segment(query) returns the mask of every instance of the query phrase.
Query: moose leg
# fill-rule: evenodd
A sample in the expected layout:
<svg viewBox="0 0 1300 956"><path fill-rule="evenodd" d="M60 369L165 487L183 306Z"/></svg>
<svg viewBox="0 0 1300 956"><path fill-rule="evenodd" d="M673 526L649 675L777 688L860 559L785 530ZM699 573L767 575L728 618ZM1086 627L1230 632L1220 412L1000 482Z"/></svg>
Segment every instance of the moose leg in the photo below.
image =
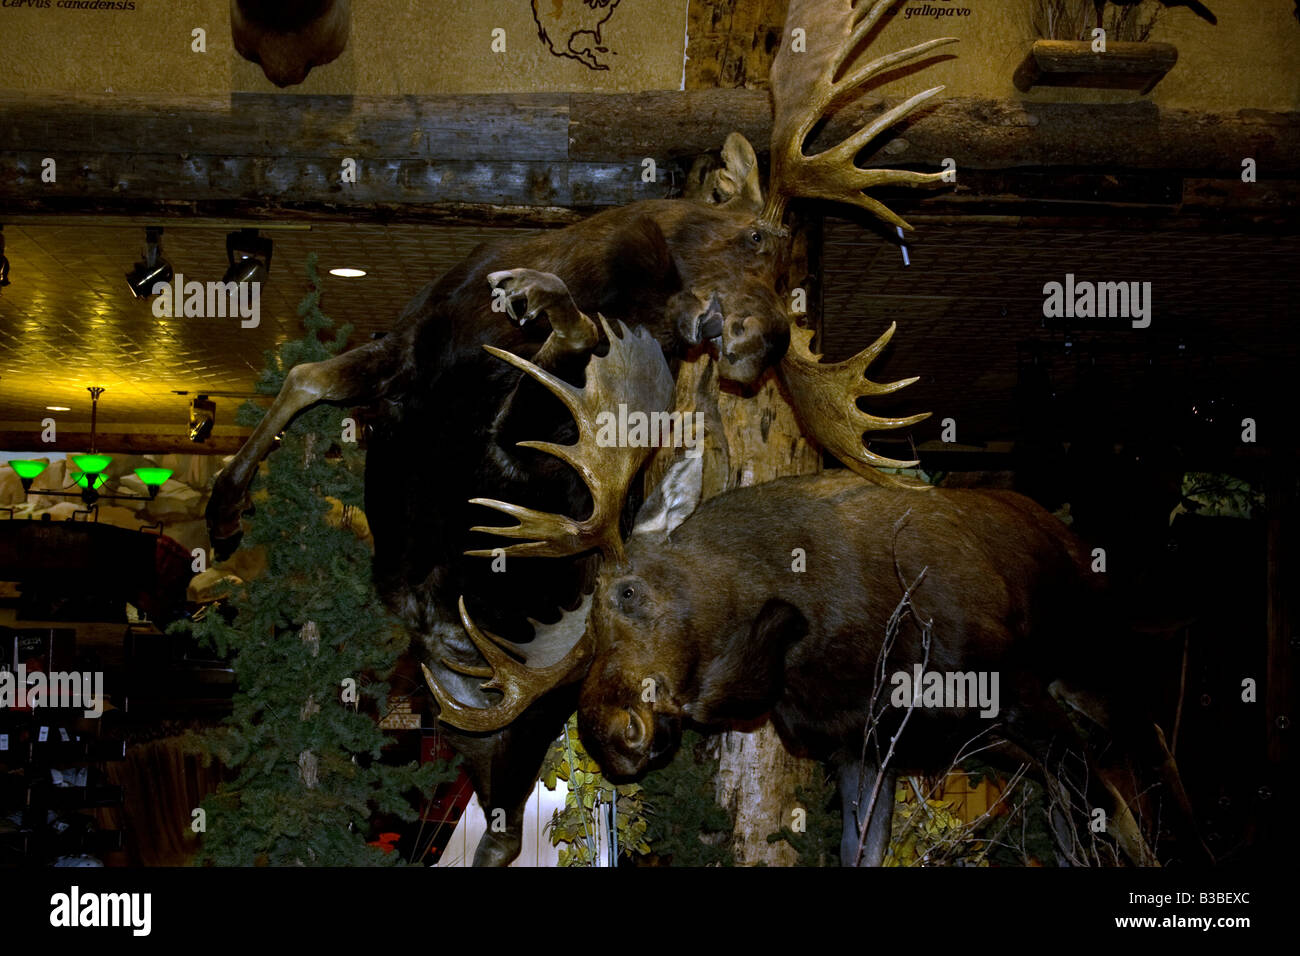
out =
<svg viewBox="0 0 1300 956"><path fill-rule="evenodd" d="M1058 681L1053 686L1063 701L1107 732L1115 744L1118 755L1101 771L1108 777L1132 776L1120 764L1124 758L1132 759L1138 780L1120 780L1125 786L1117 788L1108 780L1106 785L1117 792L1128 791L1135 794L1147 790L1142 779L1143 774L1154 774L1163 785L1164 791L1173 802L1172 824L1180 846L1190 853L1189 861L1213 864L1214 856L1202 839L1192 806L1184 788L1176 762L1168 747L1162 729L1144 713L1122 704L1108 704L1105 698Z"/></svg>
<svg viewBox="0 0 1300 956"><path fill-rule="evenodd" d="M372 342L326 361L301 364L290 369L280 392L265 416L245 443L217 477L206 510L209 535L218 558L226 558L237 549L241 537L240 514L248 510L248 489L259 463L270 450L276 436L302 411L318 402L365 403L382 397L394 379L400 364L400 356L386 338Z"/></svg>
<svg viewBox="0 0 1300 956"><path fill-rule="evenodd" d="M563 281L557 275L526 269L514 269L490 273L488 279L494 290L502 290L508 314L521 325L540 318L548 320L552 331L531 361L538 367L567 379L574 378L580 373L599 338L595 323L577 307ZM504 399L492 423L490 450L503 474L513 474L521 471L515 459L517 442L522 438L533 438L538 432L538 398L550 394L529 376L520 375L515 387ZM540 407L547 407L544 397Z"/></svg>
<svg viewBox="0 0 1300 956"><path fill-rule="evenodd" d="M524 809L537 781L541 766L551 742L564 726L565 717L562 711L573 707L573 692L562 693L563 705L559 706L548 700L538 702L541 713L530 712L500 731L484 736L460 733L444 727L443 732L451 744L464 758L466 771L484 812L487 826L476 850L473 863L475 867L506 867L519 856L522 843Z"/></svg>
<svg viewBox="0 0 1300 956"><path fill-rule="evenodd" d="M597 344L599 337L595 323L577 307L563 280L553 274L527 269L514 269L489 273L488 280L494 295L503 297L507 313L519 326L538 319L545 319L550 323L551 333L539 351L532 359L533 363L548 371L562 355L588 352Z"/></svg>
<svg viewBox="0 0 1300 956"><path fill-rule="evenodd" d="M847 762L840 767L839 778L843 816L843 823L840 856L842 866L878 867L882 865L891 841L896 772L892 769L880 770L855 762ZM862 829L863 818L868 809L877 777L881 777L878 794L864 836Z"/></svg>

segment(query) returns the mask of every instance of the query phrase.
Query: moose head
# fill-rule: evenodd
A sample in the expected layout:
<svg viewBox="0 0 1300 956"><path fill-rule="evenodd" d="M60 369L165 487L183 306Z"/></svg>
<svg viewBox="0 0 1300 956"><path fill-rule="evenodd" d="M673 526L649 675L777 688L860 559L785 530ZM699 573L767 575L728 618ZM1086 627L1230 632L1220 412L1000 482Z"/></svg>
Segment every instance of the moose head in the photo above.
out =
<svg viewBox="0 0 1300 956"><path fill-rule="evenodd" d="M882 186L923 186L941 183L944 174L856 166L855 157L873 140L943 90L943 85L927 89L895 105L839 142L813 154L805 152L827 116L855 92L893 67L919 58L957 39L942 37L856 64L858 49L898 0L791 0L786 17L787 33L775 58L770 75L775 114L770 141L770 170L767 193L764 197L755 152L744 136L733 132L724 143L721 168L709 169L697 163L688 180L688 193L718 207L711 218L694 211L664 225L678 260L691 265L681 294L670 305L680 337L691 346L709 342L717 355L720 377L746 385L782 357L794 320L776 293L788 253L787 207L793 198L837 201L863 210L890 226L911 230L910 224L864 190ZM848 446L823 443L832 452L856 454L856 438ZM791 33L804 25L804 46L796 49Z"/></svg>
<svg viewBox="0 0 1300 956"><path fill-rule="evenodd" d="M578 427L578 441L570 446L529 440L520 444L553 455L573 467L584 480L593 504L589 517L580 520L491 499L471 500L516 519L517 525L471 529L525 541L502 549L507 556L563 557L598 548L603 557L596 590L554 624L533 623L536 637L523 647L478 628L460 600L461 622L487 663L482 668L444 659L443 665L460 676L488 678L479 689L501 693L500 701L486 709L467 705L425 665L424 675L441 709L441 719L462 730L486 733L507 726L535 701L560 686L586 678L582 713L603 727L618 723L619 744L610 749L607 767L614 776L633 777L674 746L683 715L704 722L752 709L729 698L726 704L685 707L674 695L701 652L680 639L700 625L701 636L713 638L688 599L690 578L714 580L708 564L715 549L677 550L665 565L658 547L693 509L699 498L700 457L688 457L671 468L668 477L641 509L628 542L620 534L620 519L630 486L650 449L601 443L599 420L620 406L649 415L669 413L674 398L673 379L657 343L646 333L600 317L610 351L589 361L581 389L511 353L489 346L488 351L542 383L568 408ZM892 392L915 379L879 385L865 378L866 368L884 349L896 329L892 325L873 345L849 361L826 367L807 348L809 333L800 329L780 368L793 389L815 382L814 429L824 434L851 430L858 442L864 430L902 427L926 416L887 420L857 410L856 396ZM598 647L619 648L645 657L637 671L656 688L643 706L631 699L609 670L628 664L621 656L587 674ZM724 615L744 574L709 589L708 619ZM754 716L762 714L771 694L754 683L738 695L753 696ZM908 465L863 451L856 470L875 471L862 458L885 465ZM493 549L468 552L479 557L494 557ZM889 476L875 473L877 483L891 484ZM783 613L775 607L769 629Z"/></svg>

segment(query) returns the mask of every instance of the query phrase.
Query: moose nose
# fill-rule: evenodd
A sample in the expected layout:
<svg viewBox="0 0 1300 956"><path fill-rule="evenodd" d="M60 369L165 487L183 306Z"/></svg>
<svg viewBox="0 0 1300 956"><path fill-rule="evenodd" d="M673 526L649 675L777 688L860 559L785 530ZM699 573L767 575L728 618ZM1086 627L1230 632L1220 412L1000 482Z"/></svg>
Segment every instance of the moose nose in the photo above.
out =
<svg viewBox="0 0 1300 956"><path fill-rule="evenodd" d="M635 710L629 709L626 711L627 722L624 732L624 740L629 749L638 750L644 746L647 738L647 728L645 723Z"/></svg>
<svg viewBox="0 0 1300 956"><path fill-rule="evenodd" d="M706 309L697 319L697 325L696 342L703 342L722 335L724 315L720 298L716 292L711 297Z"/></svg>

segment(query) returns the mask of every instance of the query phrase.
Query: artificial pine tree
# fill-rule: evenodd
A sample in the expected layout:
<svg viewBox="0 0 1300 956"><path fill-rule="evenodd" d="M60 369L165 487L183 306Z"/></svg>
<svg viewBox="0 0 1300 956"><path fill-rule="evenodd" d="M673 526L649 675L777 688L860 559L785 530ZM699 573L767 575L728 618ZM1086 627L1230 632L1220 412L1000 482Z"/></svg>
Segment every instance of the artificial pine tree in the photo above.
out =
<svg viewBox="0 0 1300 956"><path fill-rule="evenodd" d="M448 766L385 766L378 759L385 739L372 714L359 707L359 696L375 700L379 714L385 711L388 685L370 675L388 675L408 642L404 628L384 609L371 583L371 550L350 529L348 518L362 502L364 454L344 436L344 410L323 405L301 414L285 431L280 447L269 456L245 544L265 548L266 570L229 601L236 614L210 613L183 625L224 653L233 649L237 688L232 715L205 739L205 748L238 776L202 803L206 819L197 862L221 865L371 865L395 862L398 857L367 845L367 823L373 810L412 820L418 815L407 800L410 791L428 793L433 785L451 776ZM341 351L352 326L338 328L319 310L320 285L314 254L306 265L311 288L298 309L307 334L266 354L267 364L256 389L263 394L277 394L289 369L299 363L325 360ZM236 416L240 424L255 425L265 411L247 402ZM328 522L329 497L343 505L343 521Z"/></svg>

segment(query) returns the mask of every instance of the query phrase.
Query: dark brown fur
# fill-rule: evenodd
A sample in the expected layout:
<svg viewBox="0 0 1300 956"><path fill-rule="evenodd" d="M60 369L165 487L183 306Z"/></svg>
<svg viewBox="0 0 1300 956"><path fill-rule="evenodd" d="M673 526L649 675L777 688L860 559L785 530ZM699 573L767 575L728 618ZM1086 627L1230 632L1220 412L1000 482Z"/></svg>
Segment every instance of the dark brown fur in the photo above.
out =
<svg viewBox="0 0 1300 956"><path fill-rule="evenodd" d="M1047 688L1055 681L1112 703L1104 717L1118 737L1152 728L1096 679L1109 672L1122 636L1106 615L1104 594L1081 546L1058 520L1024 497L1008 491L948 490L913 492L883 488L843 471L778 480L716 496L669 533L632 534L625 563L601 570L590 621L598 650L580 695L579 725L584 743L612 779L636 779L670 756L685 721L711 726L769 716L790 750L820 758L856 774L887 625L908 586L919 580L884 671L889 676L922 661L920 620L933 622L927 671L999 672L999 713L991 721L968 709L916 708L900 740L895 767L943 770L963 743L996 722L998 734L1048 771L1055 771L1067 750L1083 754L1084 746ZM887 705L892 685L885 680L880 737L887 744L907 711ZM1159 764L1157 747L1143 739L1141 758ZM856 827L845 835L846 862L856 854ZM795 548L807 554L806 572L792 570Z"/></svg>

